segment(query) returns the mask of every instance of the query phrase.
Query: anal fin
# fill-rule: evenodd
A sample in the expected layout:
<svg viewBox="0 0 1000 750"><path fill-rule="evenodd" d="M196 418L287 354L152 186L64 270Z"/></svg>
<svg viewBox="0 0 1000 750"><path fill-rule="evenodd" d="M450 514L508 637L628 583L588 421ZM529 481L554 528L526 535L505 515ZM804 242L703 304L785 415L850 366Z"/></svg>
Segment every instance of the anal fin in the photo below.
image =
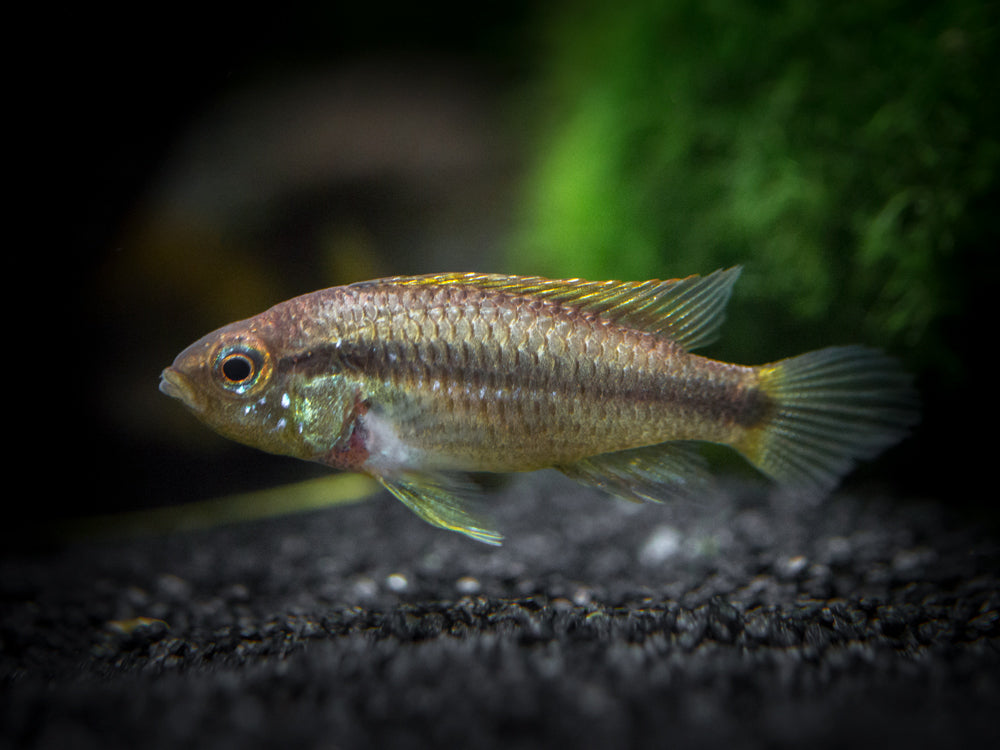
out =
<svg viewBox="0 0 1000 750"><path fill-rule="evenodd" d="M646 501L660 502L689 495L706 485L709 477L705 461L698 451L695 443L690 441L674 441L623 451L600 454L557 468L571 478L581 483L599 488L610 494L635 502Z"/></svg>
<svg viewBox="0 0 1000 750"><path fill-rule="evenodd" d="M464 534L478 541L499 546L504 537L468 511L469 498L476 492L472 484L447 475L411 472L393 477L376 477L380 483L413 512L432 525Z"/></svg>

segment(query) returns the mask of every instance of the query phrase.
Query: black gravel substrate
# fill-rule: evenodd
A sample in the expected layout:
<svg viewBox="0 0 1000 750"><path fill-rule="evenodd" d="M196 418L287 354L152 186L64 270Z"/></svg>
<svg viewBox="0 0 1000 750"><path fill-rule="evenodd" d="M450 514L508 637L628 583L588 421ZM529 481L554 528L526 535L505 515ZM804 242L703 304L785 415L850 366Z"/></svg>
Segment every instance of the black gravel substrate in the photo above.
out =
<svg viewBox="0 0 1000 750"><path fill-rule="evenodd" d="M74 748L664 747L1000 747L1000 548L993 533L948 515L939 505L841 493L813 507L757 489L725 487L697 504L635 506L584 490L551 472L519 477L489 497L507 541L499 550L432 528L384 494L370 502L269 521L111 543L79 543L37 554L7 554L0 565L0 743L7 747Z"/></svg>

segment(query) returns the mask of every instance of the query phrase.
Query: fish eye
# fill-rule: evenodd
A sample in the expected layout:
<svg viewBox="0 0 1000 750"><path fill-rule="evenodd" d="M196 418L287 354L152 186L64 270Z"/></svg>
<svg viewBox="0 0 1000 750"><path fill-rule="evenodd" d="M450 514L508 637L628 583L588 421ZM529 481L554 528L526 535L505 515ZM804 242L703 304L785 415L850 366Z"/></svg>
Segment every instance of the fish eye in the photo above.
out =
<svg viewBox="0 0 1000 750"><path fill-rule="evenodd" d="M266 353L248 345L238 345L223 348L218 354L215 361L214 370L217 380L224 389L237 394L243 394L255 387L262 380L261 376L264 372L268 359Z"/></svg>
<svg viewBox="0 0 1000 750"><path fill-rule="evenodd" d="M245 355L240 353L233 353L224 358L220 365L220 369L224 377L231 383L241 383L247 380L253 375L255 368L253 361Z"/></svg>

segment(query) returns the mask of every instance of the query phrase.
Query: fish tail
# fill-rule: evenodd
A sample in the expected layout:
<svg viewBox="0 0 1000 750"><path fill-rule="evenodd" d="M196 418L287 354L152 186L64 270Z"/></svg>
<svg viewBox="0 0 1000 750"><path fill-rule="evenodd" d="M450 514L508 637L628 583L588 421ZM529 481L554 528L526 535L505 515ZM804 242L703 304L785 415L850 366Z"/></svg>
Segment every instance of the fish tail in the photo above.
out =
<svg viewBox="0 0 1000 750"><path fill-rule="evenodd" d="M823 493L832 489L859 459L872 458L905 436L918 417L918 399L910 377L896 361L879 351L859 346L843 346L823 349L756 368L760 385L770 404L761 423L749 430L736 446L756 467L782 484L802 490Z"/></svg>

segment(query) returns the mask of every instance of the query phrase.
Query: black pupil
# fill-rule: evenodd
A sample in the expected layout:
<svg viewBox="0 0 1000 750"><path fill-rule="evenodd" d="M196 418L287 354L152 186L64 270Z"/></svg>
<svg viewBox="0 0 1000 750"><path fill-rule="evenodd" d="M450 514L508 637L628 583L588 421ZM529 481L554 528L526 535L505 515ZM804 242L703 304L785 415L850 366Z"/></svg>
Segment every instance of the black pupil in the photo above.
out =
<svg viewBox="0 0 1000 750"><path fill-rule="evenodd" d="M231 355L222 364L222 372L226 379L236 383L241 382L249 378L253 372L253 364L249 358L244 355Z"/></svg>

